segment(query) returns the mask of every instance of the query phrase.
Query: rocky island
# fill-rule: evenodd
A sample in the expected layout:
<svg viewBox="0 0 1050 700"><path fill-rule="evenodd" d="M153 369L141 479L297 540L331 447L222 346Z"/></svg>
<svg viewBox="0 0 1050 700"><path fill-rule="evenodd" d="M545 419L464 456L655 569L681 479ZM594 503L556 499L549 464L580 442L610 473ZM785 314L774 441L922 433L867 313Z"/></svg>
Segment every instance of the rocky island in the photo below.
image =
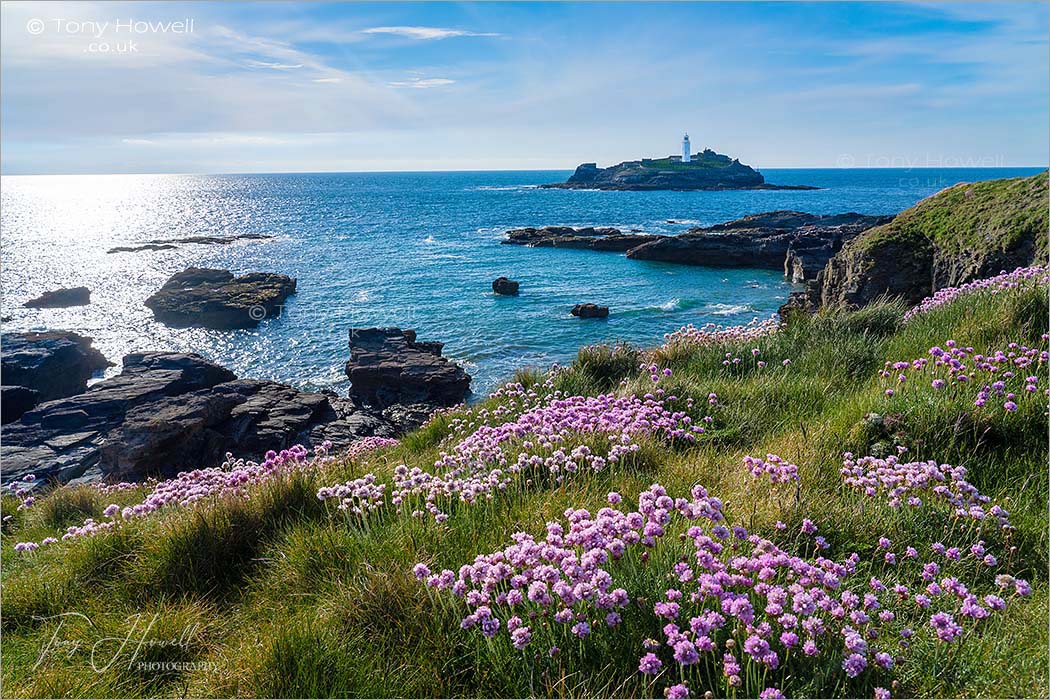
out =
<svg viewBox="0 0 1050 700"><path fill-rule="evenodd" d="M807 185L775 185L767 183L760 172L734 158L706 149L702 152L691 156L669 156L665 158L628 161L606 168L598 168L596 163L582 163L565 183L542 184L541 188L619 190L645 191L650 190L719 190L754 189L777 190L810 190L819 188Z"/></svg>

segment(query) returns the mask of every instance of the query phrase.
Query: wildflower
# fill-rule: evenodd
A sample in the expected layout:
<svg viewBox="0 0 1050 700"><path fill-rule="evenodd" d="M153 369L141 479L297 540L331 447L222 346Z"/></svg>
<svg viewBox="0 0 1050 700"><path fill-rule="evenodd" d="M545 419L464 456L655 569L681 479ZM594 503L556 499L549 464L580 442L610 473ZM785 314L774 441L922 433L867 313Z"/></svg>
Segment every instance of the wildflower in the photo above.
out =
<svg viewBox="0 0 1050 700"><path fill-rule="evenodd" d="M852 653L843 662L842 666L846 673L850 678L854 678L860 674L867 666L867 661L864 656L858 653Z"/></svg>
<svg viewBox="0 0 1050 700"><path fill-rule="evenodd" d="M651 675L656 674L662 666L662 663L656 655L652 653L646 653L641 659L639 663L639 671L644 674Z"/></svg>
<svg viewBox="0 0 1050 700"><path fill-rule="evenodd" d="M511 636L512 644L516 650L523 650L531 641L531 629L527 626L523 626L515 629L511 632Z"/></svg>
<svg viewBox="0 0 1050 700"><path fill-rule="evenodd" d="M877 700L889 700L891 697L890 691L884 688L880 687L876 687L874 690L874 698Z"/></svg>
<svg viewBox="0 0 1050 700"><path fill-rule="evenodd" d="M665 689L665 697L669 700L682 700L689 697L689 688L684 684L680 683Z"/></svg>
<svg viewBox="0 0 1050 700"><path fill-rule="evenodd" d="M120 511L120 507L115 504L109 504L103 511L103 515L108 518L114 518Z"/></svg>
<svg viewBox="0 0 1050 700"><path fill-rule="evenodd" d="M950 614L942 612L934 614L930 619L930 626L933 627L939 639L943 642L951 642L958 638L962 633L962 628L954 620Z"/></svg>

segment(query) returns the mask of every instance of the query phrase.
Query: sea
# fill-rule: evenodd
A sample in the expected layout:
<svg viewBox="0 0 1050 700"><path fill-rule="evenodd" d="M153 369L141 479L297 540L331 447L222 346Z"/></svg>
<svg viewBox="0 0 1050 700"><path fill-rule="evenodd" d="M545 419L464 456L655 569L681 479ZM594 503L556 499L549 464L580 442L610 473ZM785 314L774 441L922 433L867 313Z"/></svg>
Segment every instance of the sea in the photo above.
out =
<svg viewBox="0 0 1050 700"><path fill-rule="evenodd" d="M792 289L779 270L722 269L630 260L616 253L500 245L507 228L548 225L605 226L670 235L764 211L790 209L823 214L849 212L893 214L946 187L961 182L1031 175L1039 168L997 169L766 169L768 183L817 185L823 189L805 191L636 192L541 189L536 185L565 180L570 171L534 171L191 175L4 176L0 181L0 305L3 331L69 329L88 335L119 371L120 358L131 351L160 350L200 353L245 377L276 380L309 390L347 391L348 332L353 327L392 326L415 329L421 339L445 342L445 354L472 374L474 395L480 397L523 367L543 368L571 361L580 346L622 341L644 346L661 343L664 335L688 324L738 324L773 314ZM174 273L191 266L286 273L298 279L298 290L279 311L251 330L173 329L155 321L143 302ZM154 239L263 233L274 238L223 245L184 244L173 250L107 253L110 248ZM21 304L47 290L84 285L91 289L91 305L62 309L26 309ZM608 319L582 320L569 315L572 305L586 301L610 306ZM522 283L520 297L500 297L491 292L491 281L502 274Z"/></svg>

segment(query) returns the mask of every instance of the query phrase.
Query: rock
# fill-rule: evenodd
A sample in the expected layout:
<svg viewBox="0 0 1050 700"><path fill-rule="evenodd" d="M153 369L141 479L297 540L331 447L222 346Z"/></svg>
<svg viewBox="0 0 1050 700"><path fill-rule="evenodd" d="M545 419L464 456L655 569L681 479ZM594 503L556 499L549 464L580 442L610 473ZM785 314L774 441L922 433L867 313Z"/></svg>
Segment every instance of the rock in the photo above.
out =
<svg viewBox="0 0 1050 700"><path fill-rule="evenodd" d="M26 302L22 305L27 308L63 308L90 304L90 290L86 287L81 286L67 289L61 289L45 292L39 297Z"/></svg>
<svg viewBox="0 0 1050 700"><path fill-rule="evenodd" d="M683 163L679 157L630 161L600 170L595 163L582 163L565 183L540 185L544 188L620 190L715 190L738 189L787 189L802 190L819 188L803 185L779 186L766 183L761 173L738 161L708 149L694 156L690 163Z"/></svg>
<svg viewBox="0 0 1050 700"><path fill-rule="evenodd" d="M167 244L149 243L137 246L119 246L109 249L106 253L111 254L123 252L131 252L154 251L176 249L177 245Z"/></svg>
<svg viewBox="0 0 1050 700"><path fill-rule="evenodd" d="M890 221L853 238L829 261L819 276L820 303L827 307L861 307L883 297L899 298L913 304L939 290L997 274L1001 271L1046 262L1050 216L1046 203L1049 195L1046 171L1035 176L956 185L941 191L899 214Z"/></svg>
<svg viewBox="0 0 1050 700"><path fill-rule="evenodd" d="M95 373L111 365L100 352L92 347L92 339L70 331L49 331L45 332L4 333L0 339L0 374L5 385L24 387L35 391L39 401L47 401L72 395L84 391L88 381Z"/></svg>
<svg viewBox="0 0 1050 700"><path fill-rule="evenodd" d="M365 412L350 401L319 393L306 392L275 382L236 378L232 372L191 353L135 353L125 356L123 371L74 396L41 404L4 429L2 478L5 483L31 473L45 481L140 480L149 476L170 476L182 470L219 465L228 451L245 458L261 458L266 451L283 449L297 443L311 446L329 439L337 449L368 435L394 436L399 428L379 414Z"/></svg>
<svg viewBox="0 0 1050 700"><path fill-rule="evenodd" d="M817 310L813 299L813 295L810 290L791 291L786 302L778 308L778 314L783 320L788 320L794 316L812 314Z"/></svg>
<svg viewBox="0 0 1050 700"><path fill-rule="evenodd" d="M252 328L264 318L277 315L287 297L296 291L296 280L285 275L270 273L251 273L237 277L227 270L189 268L169 278L161 289L146 300L144 304L152 310L157 320L174 327L204 327L217 329Z"/></svg>
<svg viewBox="0 0 1050 700"><path fill-rule="evenodd" d="M577 228L562 226L551 226L539 228L521 228L508 230L502 243L512 245L522 245L532 247L548 247L571 248L623 252L647 242L662 238L662 236L651 234L622 233L619 229L607 227L589 227Z"/></svg>
<svg viewBox="0 0 1050 700"><path fill-rule="evenodd" d="M812 279L845 242L872 227L889 221L891 217L855 214L816 215L793 211L775 211L755 215L713 226L692 228L680 235L663 237L627 251L628 258L718 267L758 267L784 270L796 283Z"/></svg>
<svg viewBox="0 0 1050 700"><path fill-rule="evenodd" d="M500 276L492 282L492 286L493 292L499 295L516 296L519 294L519 282Z"/></svg>
<svg viewBox="0 0 1050 700"><path fill-rule="evenodd" d="M0 389L0 423L7 424L16 421L26 412L33 408L39 401L39 392L23 386L16 386L2 385Z"/></svg>
<svg viewBox="0 0 1050 700"><path fill-rule="evenodd" d="M346 365L346 372L351 381L350 396L358 402L381 409L396 404L425 404L435 406L451 406L462 402L468 393L471 377L458 366L441 356L442 344L417 342L415 331L393 328L354 328L349 332L350 360Z"/></svg>
<svg viewBox="0 0 1050 700"><path fill-rule="evenodd" d="M606 306L600 306L592 303L576 304L571 311L571 315L581 318L606 318L609 314L609 308Z"/></svg>
<svg viewBox="0 0 1050 700"><path fill-rule="evenodd" d="M148 241L143 244L134 246L119 246L109 249L107 253L152 251L174 249L179 246L175 244L195 244L228 245L241 240L262 240L274 238L273 236L262 234L239 234L232 236L195 236L167 239L156 239Z"/></svg>

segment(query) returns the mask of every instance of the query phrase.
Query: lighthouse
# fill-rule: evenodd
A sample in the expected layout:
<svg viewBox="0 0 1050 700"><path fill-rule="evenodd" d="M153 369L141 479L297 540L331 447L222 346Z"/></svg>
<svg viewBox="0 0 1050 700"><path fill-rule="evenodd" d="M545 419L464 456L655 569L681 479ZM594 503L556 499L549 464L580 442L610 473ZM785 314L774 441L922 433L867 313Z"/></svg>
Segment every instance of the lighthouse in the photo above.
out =
<svg viewBox="0 0 1050 700"><path fill-rule="evenodd" d="M682 163L689 163L691 160L690 152L691 154L690 144L690 140L688 134L685 134L683 138L682 145Z"/></svg>

